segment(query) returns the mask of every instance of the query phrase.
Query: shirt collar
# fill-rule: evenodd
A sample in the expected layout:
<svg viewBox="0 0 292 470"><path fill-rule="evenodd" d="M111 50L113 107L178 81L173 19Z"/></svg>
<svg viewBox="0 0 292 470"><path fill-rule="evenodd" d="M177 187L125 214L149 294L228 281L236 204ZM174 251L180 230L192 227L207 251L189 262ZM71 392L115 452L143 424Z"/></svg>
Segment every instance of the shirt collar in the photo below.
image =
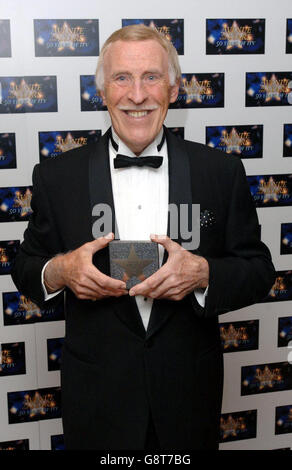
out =
<svg viewBox="0 0 292 470"><path fill-rule="evenodd" d="M159 155L160 152L158 151L157 147L161 142L163 135L164 130L163 127L162 128L152 143L150 143L148 147L144 149L144 150L140 155L140 156ZM112 136L115 142L117 143L118 147L118 153L124 154L130 157L137 157L118 136L114 130L113 125L111 128L112 132ZM164 146L166 142L164 142L163 146Z"/></svg>

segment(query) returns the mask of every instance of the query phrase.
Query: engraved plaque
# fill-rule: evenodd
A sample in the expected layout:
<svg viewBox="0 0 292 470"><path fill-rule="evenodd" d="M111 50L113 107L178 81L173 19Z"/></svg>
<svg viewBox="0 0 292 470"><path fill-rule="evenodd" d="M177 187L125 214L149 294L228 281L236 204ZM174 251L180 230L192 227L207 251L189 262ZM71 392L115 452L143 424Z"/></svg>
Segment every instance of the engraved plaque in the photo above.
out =
<svg viewBox="0 0 292 470"><path fill-rule="evenodd" d="M158 243L146 241L113 241L109 243L110 263L110 267L111 277L125 281L128 289L141 282L158 270L159 266L158 249Z"/></svg>

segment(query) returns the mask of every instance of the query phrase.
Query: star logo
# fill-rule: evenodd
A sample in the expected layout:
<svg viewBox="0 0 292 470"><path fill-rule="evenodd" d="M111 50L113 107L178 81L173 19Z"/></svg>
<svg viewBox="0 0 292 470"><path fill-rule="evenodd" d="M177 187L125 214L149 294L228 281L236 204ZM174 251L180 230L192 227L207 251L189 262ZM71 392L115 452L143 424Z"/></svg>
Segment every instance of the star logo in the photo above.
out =
<svg viewBox="0 0 292 470"><path fill-rule="evenodd" d="M225 421L222 417L221 420L220 427L223 432L223 439L225 439L228 437L236 437L239 430L244 430L246 427L243 418L234 419L230 414L226 420Z"/></svg>
<svg viewBox="0 0 292 470"><path fill-rule="evenodd" d="M185 78L182 79L182 88L185 93L186 93L186 104L188 104L192 102L193 101L197 101L198 103L202 103L202 95L211 95L212 93L212 89L210 86L210 81L208 80L198 81L196 77L192 76L191 80L189 81Z"/></svg>
<svg viewBox="0 0 292 470"><path fill-rule="evenodd" d="M227 330L223 327L220 328L221 332L221 337L224 341L224 349L226 349L231 346L237 347L239 346L239 342L242 341L247 340L246 328L245 327L235 328L231 323L228 328Z"/></svg>
<svg viewBox="0 0 292 470"><path fill-rule="evenodd" d="M56 25L53 25L53 30L51 35L52 39L56 41L59 45L58 50L59 52L66 48L71 50L75 50L77 43L86 43L86 38L83 32L83 28L78 26L72 29L65 21L61 28Z"/></svg>
<svg viewBox="0 0 292 470"><path fill-rule="evenodd" d="M238 154L241 154L241 146L250 146L251 142L249 136L249 132L243 132L239 134L234 127L229 134L226 130L222 131L220 146L226 146L226 153L230 153L234 152Z"/></svg>
<svg viewBox="0 0 292 470"><path fill-rule="evenodd" d="M29 394L25 395L24 405L24 409L26 409L30 410L29 416L32 418L36 415L46 415L47 409L55 407L56 405L52 394L48 394L43 397L37 390L32 398Z"/></svg>
<svg viewBox="0 0 292 470"><path fill-rule="evenodd" d="M2 353L0 349L0 364L9 364L9 365L13 364L13 359L11 353L11 351L2 349Z"/></svg>
<svg viewBox="0 0 292 470"><path fill-rule="evenodd" d="M277 276L274 284L269 294L272 297L276 297L278 294L287 292L286 287L286 285L282 276Z"/></svg>
<svg viewBox="0 0 292 470"><path fill-rule="evenodd" d="M230 28L226 23L223 26L220 39L227 40L227 44L226 49L229 50L235 47L242 50L243 46L242 43L244 40L249 41L253 41L253 36L251 33L251 26L246 26L240 27L235 20Z"/></svg>
<svg viewBox="0 0 292 470"><path fill-rule="evenodd" d="M260 93L266 93L265 103L266 102L268 102L274 99L277 101L281 101L281 93L288 93L291 91L288 85L289 82L288 79L283 78L285 79L278 80L275 74L272 74L272 75L271 79L267 79L266 77L262 77L262 79Z"/></svg>
<svg viewBox="0 0 292 470"><path fill-rule="evenodd" d="M23 78L19 86L14 82L10 83L9 97L16 100L16 109L20 108L24 105L29 107L33 107L33 99L43 99L43 94L41 91L41 86L37 83L29 85Z"/></svg>
<svg viewBox="0 0 292 470"><path fill-rule="evenodd" d="M19 309L24 312L25 312L25 319L28 320L34 317L38 317L40 318L42 317L41 312L37 305L32 302L31 300L26 298L25 296L21 295L20 298Z"/></svg>
<svg viewBox="0 0 292 470"><path fill-rule="evenodd" d="M6 263L10 260L9 259L6 253L6 249L1 247L0 248L0 263Z"/></svg>
<svg viewBox="0 0 292 470"><path fill-rule="evenodd" d="M21 209L21 216L23 217L27 215L32 213L31 205L30 207L32 197L32 193L28 187L24 195L22 195L20 191L16 191L15 195L14 204L15 207L20 207Z"/></svg>
<svg viewBox="0 0 292 470"><path fill-rule="evenodd" d="M164 25L160 27L156 26L154 22L155 21L151 21L149 25L149 27L151 27L155 29L165 36L169 41L171 41L170 28L169 26Z"/></svg>
<svg viewBox="0 0 292 470"><path fill-rule="evenodd" d="M81 147L87 144L87 138L83 137L78 138L74 139L70 132L66 134L66 138L64 139L59 135L56 137L55 152L62 153L66 152L73 149Z"/></svg>
<svg viewBox="0 0 292 470"><path fill-rule="evenodd" d="M277 182L276 183L272 177L270 177L267 183L262 179L260 180L259 189L259 193L264 194L263 204L271 200L275 202L278 202L280 194L284 195L288 193L288 190L286 186L286 182L284 180Z"/></svg>
<svg viewBox="0 0 292 470"><path fill-rule="evenodd" d="M270 370L267 364L265 366L263 371L258 368L256 371L255 379L259 382L259 389L261 390L266 387L270 388L274 388L273 387L276 382L280 382L282 379L281 373L279 368L277 368Z"/></svg>
<svg viewBox="0 0 292 470"><path fill-rule="evenodd" d="M138 278L141 281L145 280L146 278L143 272L144 268L152 263L154 259L141 259L139 256L138 257L133 244L131 246L128 258L124 259L113 259L113 262L117 264L124 269L125 273L124 274L123 280L126 281L134 277Z"/></svg>

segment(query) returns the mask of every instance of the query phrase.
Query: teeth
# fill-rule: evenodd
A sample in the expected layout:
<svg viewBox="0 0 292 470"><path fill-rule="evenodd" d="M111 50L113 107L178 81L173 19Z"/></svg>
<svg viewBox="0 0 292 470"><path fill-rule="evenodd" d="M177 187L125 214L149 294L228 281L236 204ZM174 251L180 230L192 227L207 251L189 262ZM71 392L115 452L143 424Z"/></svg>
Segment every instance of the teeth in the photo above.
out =
<svg viewBox="0 0 292 470"><path fill-rule="evenodd" d="M149 113L146 111L142 111L136 112L132 111L134 112L129 111L128 114L133 117L137 118L139 117L143 117L147 115Z"/></svg>

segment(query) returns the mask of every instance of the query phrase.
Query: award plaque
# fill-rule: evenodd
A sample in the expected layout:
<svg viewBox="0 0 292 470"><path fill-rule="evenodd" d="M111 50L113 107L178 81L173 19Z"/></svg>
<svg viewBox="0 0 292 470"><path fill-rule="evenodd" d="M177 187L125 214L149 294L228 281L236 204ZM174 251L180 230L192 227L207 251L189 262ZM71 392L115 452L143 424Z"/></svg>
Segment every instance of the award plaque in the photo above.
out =
<svg viewBox="0 0 292 470"><path fill-rule="evenodd" d="M109 243L110 265L110 269L111 277L124 281L128 290L135 285L143 281L159 269L158 246L156 242L140 241L113 241Z"/></svg>

